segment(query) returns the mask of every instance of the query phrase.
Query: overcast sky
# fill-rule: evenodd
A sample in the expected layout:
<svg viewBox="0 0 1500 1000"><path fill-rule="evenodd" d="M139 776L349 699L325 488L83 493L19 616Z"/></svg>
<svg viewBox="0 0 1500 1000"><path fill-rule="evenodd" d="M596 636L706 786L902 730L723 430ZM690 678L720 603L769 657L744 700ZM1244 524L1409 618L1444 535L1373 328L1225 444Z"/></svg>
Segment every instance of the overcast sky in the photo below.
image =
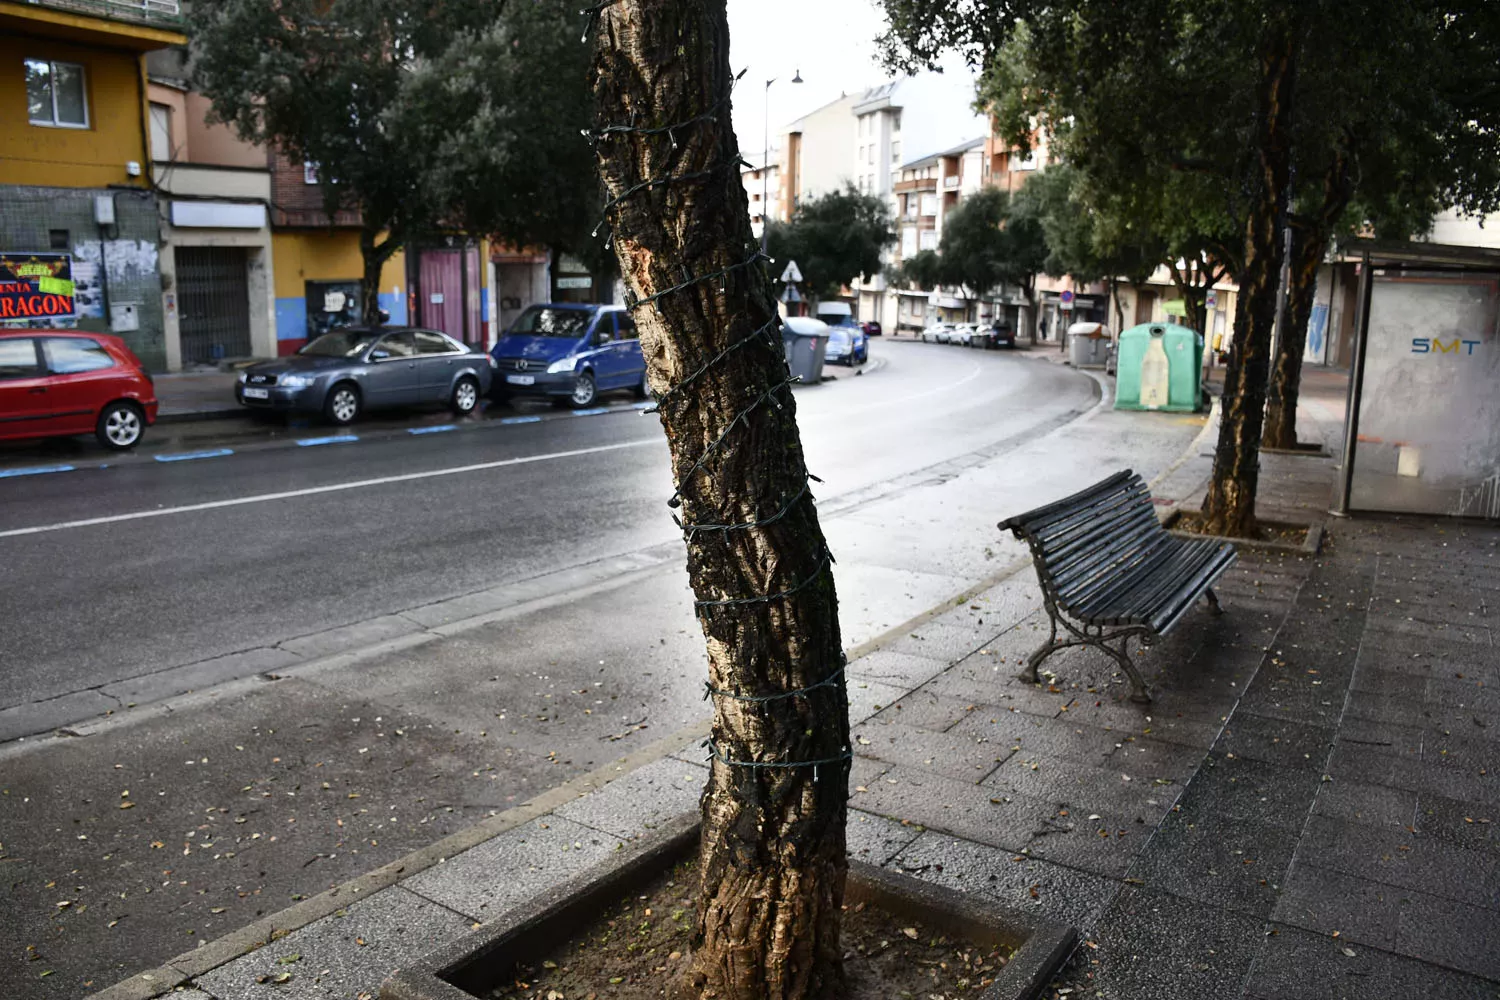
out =
<svg viewBox="0 0 1500 1000"><path fill-rule="evenodd" d="M891 79L880 64L876 39L884 32L886 21L878 0L727 0L731 37L731 65L734 71L747 70L735 92L733 120L745 159L758 163L762 157L768 77L776 80L769 90L770 143L776 146L778 129L847 93L856 93ZM908 155L926 154L983 134L984 127L969 108L975 74L955 55L943 60L944 76L925 89L926 93L946 92L939 108L930 109L932 132L943 141L931 149L907 148ZM799 71L804 83L789 83Z"/></svg>
<svg viewBox="0 0 1500 1000"><path fill-rule="evenodd" d="M762 155L767 78L777 78L769 91L772 144L776 144L775 130L809 111L840 97L841 93L859 91L888 79L879 65L875 40L884 30L885 19L874 0L727 0L731 37L731 64L735 72L748 68L733 98L734 122L745 158L758 163ZM799 69L804 82L798 86L789 82Z"/></svg>

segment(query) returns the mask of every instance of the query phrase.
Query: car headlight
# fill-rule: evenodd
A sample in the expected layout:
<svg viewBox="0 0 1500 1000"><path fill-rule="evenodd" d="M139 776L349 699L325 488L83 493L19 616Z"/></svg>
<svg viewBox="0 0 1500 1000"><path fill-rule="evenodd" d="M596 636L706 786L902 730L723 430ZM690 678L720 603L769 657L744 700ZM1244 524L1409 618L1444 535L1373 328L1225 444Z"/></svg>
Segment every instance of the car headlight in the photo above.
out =
<svg viewBox="0 0 1500 1000"><path fill-rule="evenodd" d="M303 388L311 386L315 382L315 377L311 375L288 374L281 377L278 381L278 385L289 388Z"/></svg>
<svg viewBox="0 0 1500 1000"><path fill-rule="evenodd" d="M548 374L555 374L574 371L578 359L574 356L570 356L551 363L546 370Z"/></svg>
<svg viewBox="0 0 1500 1000"><path fill-rule="evenodd" d="M248 379L248 373L244 370L238 371L237 379L238 383L245 384Z"/></svg>

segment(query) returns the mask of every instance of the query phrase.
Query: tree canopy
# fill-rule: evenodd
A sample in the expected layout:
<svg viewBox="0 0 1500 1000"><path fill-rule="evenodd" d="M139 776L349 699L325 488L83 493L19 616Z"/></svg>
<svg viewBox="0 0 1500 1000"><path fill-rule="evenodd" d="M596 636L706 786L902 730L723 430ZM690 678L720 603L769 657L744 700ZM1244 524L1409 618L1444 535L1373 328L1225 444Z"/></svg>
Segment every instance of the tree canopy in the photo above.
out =
<svg viewBox="0 0 1500 1000"><path fill-rule="evenodd" d="M861 193L851 186L798 204L789 223L770 222L767 237L768 254L779 263L795 259L804 280L804 289L819 298L832 298L862 275L875 275L881 272L883 251L895 241L889 208L884 200L876 196Z"/></svg>
<svg viewBox="0 0 1500 1000"><path fill-rule="evenodd" d="M1234 535L1250 531L1267 364L1285 226L1296 224L1323 240L1354 198L1396 220L1413 220L1413 205L1453 204L1476 213L1500 208L1500 91L1493 84L1500 12L1482 0L1307 0L1208 0L1188 7L1168 0L882 0L892 25L886 40L888 57L904 65L931 65L945 50L956 49L984 68L987 103L1004 138L1023 149L1044 135L1052 150L1085 175L1091 195L1116 218L1145 224L1186 260L1231 266L1240 286L1220 445L1206 514L1211 527ZM1198 268L1183 297L1201 294L1206 275Z"/></svg>
<svg viewBox="0 0 1500 1000"><path fill-rule="evenodd" d="M599 203L589 151L580 133L591 122L585 47L576 44L584 22L573 5L553 0L519 5L498 0L436 0L416 6L405 0L217 0L193 5L189 12L195 86L210 98L214 118L230 125L242 138L278 148L295 160L317 165L329 219L342 209L360 212L366 307L372 308L381 265L406 242L443 229L459 228L517 243L575 243Z"/></svg>

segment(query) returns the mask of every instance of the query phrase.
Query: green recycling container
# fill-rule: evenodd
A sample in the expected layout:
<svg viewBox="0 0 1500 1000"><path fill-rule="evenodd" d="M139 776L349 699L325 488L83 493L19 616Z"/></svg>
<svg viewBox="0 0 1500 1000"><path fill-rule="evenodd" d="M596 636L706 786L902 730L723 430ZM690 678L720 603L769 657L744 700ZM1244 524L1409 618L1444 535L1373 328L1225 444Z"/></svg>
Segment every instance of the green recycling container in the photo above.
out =
<svg viewBox="0 0 1500 1000"><path fill-rule="evenodd" d="M1201 374L1204 347L1202 336L1190 328L1168 323L1140 324L1121 332L1117 350L1115 409L1198 412L1202 409Z"/></svg>

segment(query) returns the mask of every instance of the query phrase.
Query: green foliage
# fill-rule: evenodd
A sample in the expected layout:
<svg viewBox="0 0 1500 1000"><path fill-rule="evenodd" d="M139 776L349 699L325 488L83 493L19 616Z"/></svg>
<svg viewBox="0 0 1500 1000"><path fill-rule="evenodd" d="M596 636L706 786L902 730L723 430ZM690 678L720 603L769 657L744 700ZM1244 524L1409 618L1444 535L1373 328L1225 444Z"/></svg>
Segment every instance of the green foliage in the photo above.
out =
<svg viewBox="0 0 1500 1000"><path fill-rule="evenodd" d="M577 43L583 24L575 5L557 0L511 4L500 0L282 0L216 0L189 8L195 84L212 101L212 114L245 139L277 147L295 161L318 163L327 213L353 208L361 214L366 265L377 267L406 242L443 229L460 228L517 243L578 245L599 204L590 151L580 133L591 121L586 47Z"/></svg>
<svg viewBox="0 0 1500 1000"><path fill-rule="evenodd" d="M885 201L879 197L860 193L851 185L844 189L802 202L796 209L789 223L770 222L767 237L768 254L777 262L776 273L789 260L795 260L803 277L803 292L818 298L832 298L862 275L875 275L881 273L881 254L895 239L889 210Z"/></svg>
<svg viewBox="0 0 1500 1000"><path fill-rule="evenodd" d="M981 297L1003 283L1019 284L1029 295L1036 275L1044 268L1048 252L1042 221L1034 203L1018 196L1014 199L1003 189L987 187L963 199L945 218L939 249L948 283L961 285Z"/></svg>
<svg viewBox="0 0 1500 1000"><path fill-rule="evenodd" d="M1500 209L1500 90L1493 83L1500 46L1500 7L1478 0L1439 3L1434 0L1309 0L1289 7L1278 0L1209 0L1189 6L1169 0L1070 0L882 0L892 26L884 41L888 60L905 66L931 64L944 50L957 49L983 69L978 105L995 114L1000 133L1022 149L1036 142L1039 128L1048 135L1052 157L1068 161L1087 177L1087 197L1096 210L1153 229L1167 241L1169 258L1204 252L1238 269L1249 179L1256 165L1254 96L1258 40L1268 19L1291 10L1300 54L1293 100L1293 153L1297 212L1313 215L1324 206L1329 172L1342 157L1350 191L1327 202L1330 227L1351 197L1365 209L1341 225L1373 223L1382 236L1420 232L1441 203L1480 213Z"/></svg>
<svg viewBox="0 0 1500 1000"><path fill-rule="evenodd" d="M942 285L950 283L943 258L934 250L923 250L902 261L896 280L923 291L932 292Z"/></svg>

